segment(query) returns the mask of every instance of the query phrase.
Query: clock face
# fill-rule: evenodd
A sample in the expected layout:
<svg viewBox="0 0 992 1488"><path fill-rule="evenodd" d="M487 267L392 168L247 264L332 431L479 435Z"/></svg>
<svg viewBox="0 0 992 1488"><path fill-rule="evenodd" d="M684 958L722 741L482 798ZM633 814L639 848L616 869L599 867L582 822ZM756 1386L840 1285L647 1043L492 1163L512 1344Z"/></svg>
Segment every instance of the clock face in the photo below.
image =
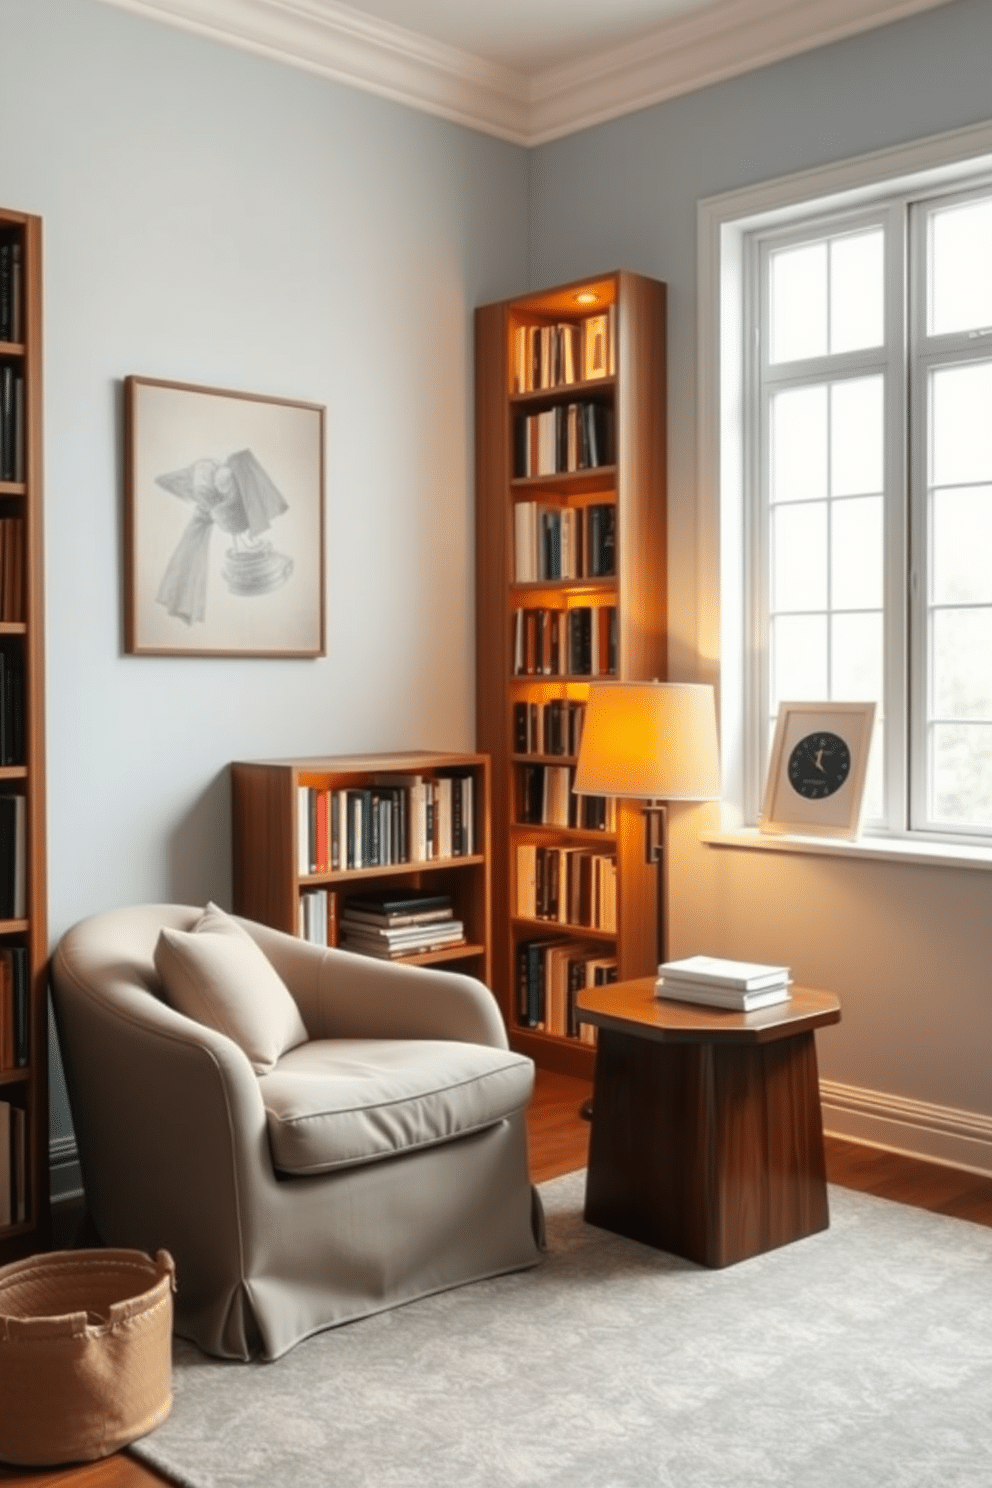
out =
<svg viewBox="0 0 992 1488"><path fill-rule="evenodd" d="M811 800L823 799L836 793L847 780L851 766L851 754L847 743L837 734L827 731L818 731L805 736L796 743L790 755L788 765L788 777L793 790L802 797Z"/></svg>

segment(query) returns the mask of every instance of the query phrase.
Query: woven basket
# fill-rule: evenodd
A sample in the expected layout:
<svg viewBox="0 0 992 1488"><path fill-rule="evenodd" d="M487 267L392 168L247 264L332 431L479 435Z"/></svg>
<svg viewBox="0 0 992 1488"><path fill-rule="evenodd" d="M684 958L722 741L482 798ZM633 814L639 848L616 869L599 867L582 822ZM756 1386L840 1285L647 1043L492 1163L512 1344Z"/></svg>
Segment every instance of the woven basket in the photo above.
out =
<svg viewBox="0 0 992 1488"><path fill-rule="evenodd" d="M93 1460L110 1454L160 1425L171 1409L171 1346L174 1264L169 1253L160 1250L154 1260L138 1250L108 1249L45 1253L0 1268L0 1460L10 1464L36 1466Z"/></svg>

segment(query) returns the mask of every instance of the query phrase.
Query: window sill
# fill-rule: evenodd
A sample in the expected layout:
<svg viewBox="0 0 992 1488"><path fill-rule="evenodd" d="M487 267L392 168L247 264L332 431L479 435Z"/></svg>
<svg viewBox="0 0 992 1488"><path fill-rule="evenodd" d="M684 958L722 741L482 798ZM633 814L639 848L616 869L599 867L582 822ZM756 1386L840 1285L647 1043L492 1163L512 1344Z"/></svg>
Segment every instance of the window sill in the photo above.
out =
<svg viewBox="0 0 992 1488"><path fill-rule="evenodd" d="M702 833L701 841L716 848L731 848L862 859L930 867L966 868L992 871L992 847L962 844L864 836L854 840L787 835L762 834L757 828Z"/></svg>

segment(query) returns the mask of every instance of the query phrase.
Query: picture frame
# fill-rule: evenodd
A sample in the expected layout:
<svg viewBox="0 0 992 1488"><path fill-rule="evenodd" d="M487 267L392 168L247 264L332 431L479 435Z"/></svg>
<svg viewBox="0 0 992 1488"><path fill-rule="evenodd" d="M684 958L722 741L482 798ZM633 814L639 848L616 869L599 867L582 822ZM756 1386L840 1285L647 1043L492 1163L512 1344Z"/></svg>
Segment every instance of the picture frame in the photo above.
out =
<svg viewBox="0 0 992 1488"><path fill-rule="evenodd" d="M315 657L325 655L325 409L322 405L271 396L130 375L125 380L125 652L132 655L227 657Z"/></svg>
<svg viewBox="0 0 992 1488"><path fill-rule="evenodd" d="M796 701L781 703L778 712L761 811L760 830L767 833L855 839L860 832L867 769L877 710L876 702L834 702Z"/></svg>

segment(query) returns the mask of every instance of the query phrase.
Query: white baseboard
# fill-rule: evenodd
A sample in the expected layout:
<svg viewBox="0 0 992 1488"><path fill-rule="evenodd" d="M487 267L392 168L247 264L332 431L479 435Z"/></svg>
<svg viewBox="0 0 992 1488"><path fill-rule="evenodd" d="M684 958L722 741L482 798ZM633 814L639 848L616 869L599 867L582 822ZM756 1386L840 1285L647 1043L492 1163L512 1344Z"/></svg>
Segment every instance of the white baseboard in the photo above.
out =
<svg viewBox="0 0 992 1488"><path fill-rule="evenodd" d="M941 1163L992 1177L992 1117L847 1085L828 1080L820 1080L820 1089L825 1133L904 1154L922 1160Z"/></svg>

